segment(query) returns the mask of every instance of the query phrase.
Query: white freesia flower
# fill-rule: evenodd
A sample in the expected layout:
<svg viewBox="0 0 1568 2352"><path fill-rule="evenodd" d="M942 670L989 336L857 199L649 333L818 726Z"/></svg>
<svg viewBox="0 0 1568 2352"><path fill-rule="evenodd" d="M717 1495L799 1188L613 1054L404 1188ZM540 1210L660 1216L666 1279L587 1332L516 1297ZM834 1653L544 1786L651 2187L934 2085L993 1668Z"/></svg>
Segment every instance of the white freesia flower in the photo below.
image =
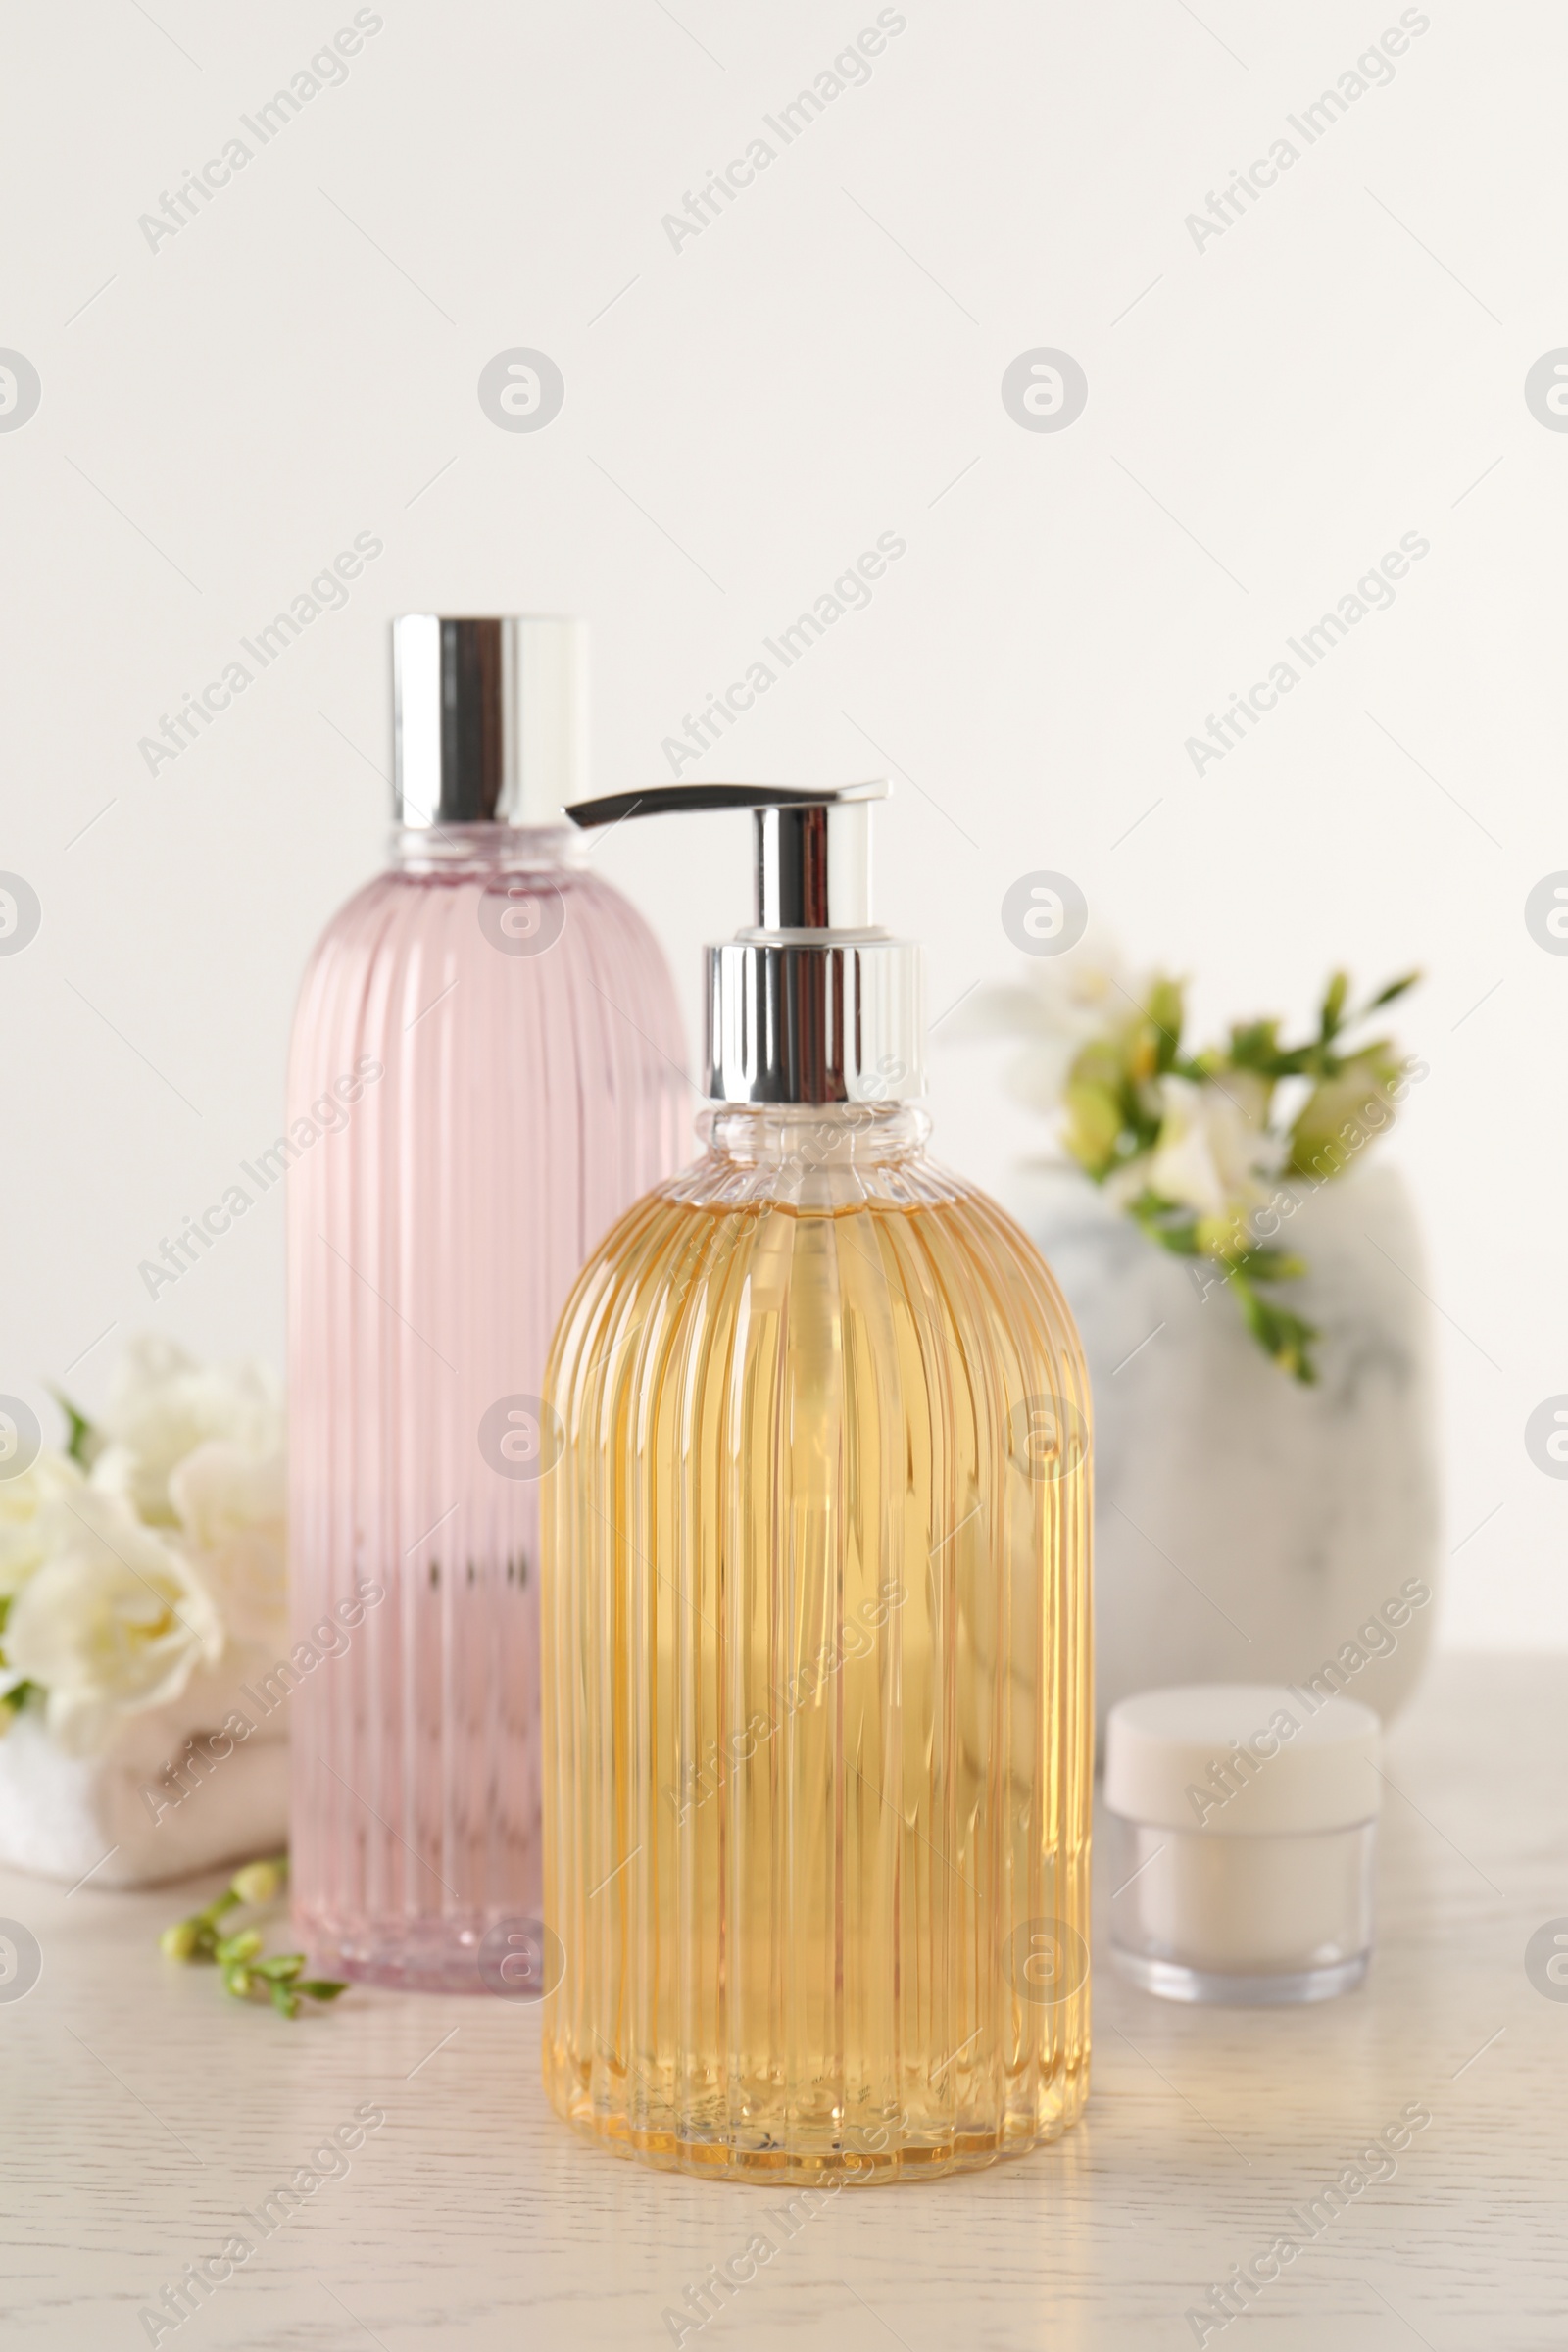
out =
<svg viewBox="0 0 1568 2352"><path fill-rule="evenodd" d="M280 1446L261 1455L220 1438L199 1446L176 1466L169 1478L169 1494L181 1533L183 1550L194 1562L220 1608L227 1630L239 1639L280 1646L287 1641L286 1497L283 1455Z"/></svg>
<svg viewBox="0 0 1568 2352"><path fill-rule="evenodd" d="M172 1342L144 1335L131 1342L118 1371L102 1426L108 1445L91 1473L94 1486L123 1495L148 1524L171 1526L179 1516L170 1489L171 1473L199 1446L212 1440L228 1441L252 1456L264 1458L282 1450L282 1406L274 1384L262 1366L249 1364L230 1370L199 1365Z"/></svg>
<svg viewBox="0 0 1568 2352"><path fill-rule="evenodd" d="M46 1689L49 1731L68 1752L86 1755L104 1747L122 1718L177 1699L198 1667L216 1662L224 1645L220 1616L197 1573L158 1535L140 1523L123 1499L85 1484L77 1492L61 1494L40 1513L47 1556L13 1600L4 1636L9 1670Z"/></svg>
<svg viewBox="0 0 1568 2352"><path fill-rule="evenodd" d="M1278 1146L1264 1128L1269 1097L1266 1081L1251 1071L1227 1069L1218 1081L1199 1084L1169 1073L1160 1079L1163 1122L1148 1172L1148 1185L1156 1194L1207 1217L1225 1218L1261 1204L1268 1196L1258 1179L1277 1161Z"/></svg>
<svg viewBox="0 0 1568 2352"><path fill-rule="evenodd" d="M81 1472L68 1456L45 1449L27 1471L0 1482L0 1600L15 1594L48 1556L49 1544L47 1506L68 1491L78 1490L83 1484Z"/></svg>
<svg viewBox="0 0 1568 2352"><path fill-rule="evenodd" d="M1132 1018L1144 1003L1149 983L1131 972L1112 944L1091 937L1061 957L1030 959L1025 977L1014 984L983 988L958 1007L948 1038L1008 1035L1024 1039L1024 1047L1004 1075L1008 1091L1029 1108L1048 1112L1059 1107L1070 1065L1083 1046Z"/></svg>

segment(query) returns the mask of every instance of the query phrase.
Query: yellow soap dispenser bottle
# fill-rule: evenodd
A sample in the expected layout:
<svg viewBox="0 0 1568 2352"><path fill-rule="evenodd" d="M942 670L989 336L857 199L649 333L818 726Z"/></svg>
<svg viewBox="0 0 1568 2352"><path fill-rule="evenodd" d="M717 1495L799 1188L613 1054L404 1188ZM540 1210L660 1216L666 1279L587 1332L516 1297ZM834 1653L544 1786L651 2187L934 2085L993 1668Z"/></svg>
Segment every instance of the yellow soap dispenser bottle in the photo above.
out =
<svg viewBox="0 0 1568 2352"><path fill-rule="evenodd" d="M558 1940L544 2015L544 2080L562 2117L618 2152L688 2173L797 2181L896 2180L980 2166L1054 2138L1078 2117L1087 2091L1091 1793L1090 1398L1079 1342L1061 1293L1031 1242L987 1197L926 1156L919 952L870 923L868 825L879 783L825 789L682 784L577 806L585 827L673 809L746 805L756 810L757 923L709 955L707 1152L621 1217L585 1267L559 1324L546 1382L554 1434L542 1527L545 1918Z"/></svg>

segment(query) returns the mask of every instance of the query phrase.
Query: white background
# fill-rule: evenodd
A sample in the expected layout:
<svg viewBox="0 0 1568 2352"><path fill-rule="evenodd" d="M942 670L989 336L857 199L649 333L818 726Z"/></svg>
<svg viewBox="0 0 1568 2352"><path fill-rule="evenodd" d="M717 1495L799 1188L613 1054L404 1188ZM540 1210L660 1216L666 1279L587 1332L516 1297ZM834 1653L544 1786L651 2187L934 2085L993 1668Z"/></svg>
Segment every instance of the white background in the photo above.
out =
<svg viewBox="0 0 1568 2352"><path fill-rule="evenodd" d="M661 221L877 17L874 5L627 0L565 7L380 3L381 31L194 220L152 251L137 221L353 18L340 0L241 12L186 0L94 0L72 10L8 9L7 283L0 334L42 377L39 413L0 443L5 544L0 861L39 893L43 928L0 972L6 1072L0 1384L45 1411L48 1376L96 1402L126 1332L158 1327L210 1354L282 1356L281 1204L274 1193L155 1305L136 1265L277 1133L291 1000L313 936L382 857L389 763L388 617L400 610L578 612L594 624L596 776L601 789L668 775L661 744L885 530L908 553L691 773L815 779L894 770L877 874L883 919L928 943L932 1010L1019 965L998 918L1006 886L1032 867L1066 869L1133 957L1192 973L1200 1029L1269 1008L1302 1018L1336 961L1370 983L1415 961L1429 974L1397 1027L1432 1065L1391 1149L1419 1189L1445 1340L1450 1643L1568 1644L1561 1526L1568 1495L1524 1454L1527 1413L1566 1388L1563 1013L1568 970L1525 932L1526 892L1568 859L1561 778L1567 441L1526 410L1527 368L1568 338L1561 122L1568 23L1547 7L1432 7L1388 85L1371 89L1310 148L1285 126L1400 16L1381 0L1289 12L1222 0L1080 8L904 0L905 30L718 220L675 251ZM744 818L628 827L602 852L664 939L696 1040L698 947L746 913ZM1409 531L1431 554L1243 746L1197 777L1183 744ZM363 530L385 554L200 740L151 776L137 745ZM1000 1090L1004 1047L933 1048L937 1150L997 1189L1039 1133ZM479 409L479 369L510 346L542 348L564 372L565 407L545 431L503 433ZM999 398L1004 368L1036 345L1068 350L1088 372L1088 410L1064 432L1024 432ZM1184 219L1283 134L1303 152L1246 217L1198 250Z"/></svg>

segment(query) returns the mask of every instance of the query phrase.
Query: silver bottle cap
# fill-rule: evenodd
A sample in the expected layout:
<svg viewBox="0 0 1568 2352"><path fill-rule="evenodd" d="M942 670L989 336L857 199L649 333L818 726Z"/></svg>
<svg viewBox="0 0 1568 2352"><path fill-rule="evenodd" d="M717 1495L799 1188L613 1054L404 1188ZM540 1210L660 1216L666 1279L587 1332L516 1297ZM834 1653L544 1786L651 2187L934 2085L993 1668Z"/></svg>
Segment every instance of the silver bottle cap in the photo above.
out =
<svg viewBox="0 0 1568 2352"><path fill-rule="evenodd" d="M554 616L455 617L411 613L393 621L396 815L400 824L416 827L491 823L518 826L560 825L564 805L585 788L588 779L586 631L575 619Z"/></svg>
<svg viewBox="0 0 1568 2352"><path fill-rule="evenodd" d="M903 1100L924 1093L922 974L919 949L872 924L870 910L869 804L889 794L885 779L821 789L736 783L675 784L570 805L565 813L580 826L613 825L630 816L735 807L754 809L756 845L756 922L732 941L707 949L707 1094L725 1103L831 1103Z"/></svg>

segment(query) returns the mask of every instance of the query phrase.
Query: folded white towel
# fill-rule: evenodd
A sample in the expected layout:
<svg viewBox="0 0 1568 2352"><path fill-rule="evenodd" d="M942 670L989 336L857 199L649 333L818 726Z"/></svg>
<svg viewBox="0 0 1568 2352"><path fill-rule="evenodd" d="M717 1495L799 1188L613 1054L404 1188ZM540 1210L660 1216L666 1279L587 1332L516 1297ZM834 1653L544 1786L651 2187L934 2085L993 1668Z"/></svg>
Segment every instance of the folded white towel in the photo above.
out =
<svg viewBox="0 0 1568 2352"><path fill-rule="evenodd" d="M74 1884L89 1876L94 1886L127 1887L185 1877L218 1865L271 1855L286 1845L288 1809L287 1707L237 1695L231 1665L228 1673L199 1675L174 1705L128 1717L106 1752L83 1757L65 1754L48 1733L41 1712L25 1708L0 1742L0 1863ZM253 1728L238 1739L234 1711Z"/></svg>

